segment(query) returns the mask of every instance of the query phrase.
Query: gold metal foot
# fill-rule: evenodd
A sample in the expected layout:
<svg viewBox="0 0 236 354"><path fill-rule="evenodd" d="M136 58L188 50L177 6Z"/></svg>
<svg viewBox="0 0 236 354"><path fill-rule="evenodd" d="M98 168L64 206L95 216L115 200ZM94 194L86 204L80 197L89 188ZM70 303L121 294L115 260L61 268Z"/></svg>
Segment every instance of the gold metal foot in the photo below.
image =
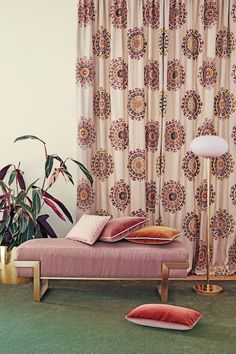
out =
<svg viewBox="0 0 236 354"><path fill-rule="evenodd" d="M214 296L219 294L223 292L223 288L221 286L207 283L203 284L196 284L193 288L193 289L196 293L196 294L200 295L209 296Z"/></svg>
<svg viewBox="0 0 236 354"><path fill-rule="evenodd" d="M168 303L168 289L169 271L171 269L187 269L189 266L190 265L186 262L162 262L162 277L161 286L158 287L158 290L161 300L162 303Z"/></svg>

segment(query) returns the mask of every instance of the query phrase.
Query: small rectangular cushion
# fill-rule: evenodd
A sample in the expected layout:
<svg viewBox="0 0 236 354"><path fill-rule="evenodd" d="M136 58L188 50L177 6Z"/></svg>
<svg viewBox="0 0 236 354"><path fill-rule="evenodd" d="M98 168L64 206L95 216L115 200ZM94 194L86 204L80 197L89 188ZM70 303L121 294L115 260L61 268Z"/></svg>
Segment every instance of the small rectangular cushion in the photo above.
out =
<svg viewBox="0 0 236 354"><path fill-rule="evenodd" d="M148 220L147 218L143 217L117 217L119 218L114 218L108 221L100 237L99 238L100 241L110 242L114 242L119 241L123 239L128 236L130 232L138 229L144 225Z"/></svg>
<svg viewBox="0 0 236 354"><path fill-rule="evenodd" d="M128 241L136 243L149 244L166 244L171 242L177 237L181 235L181 232L177 229L165 226L146 226L130 233L129 234L126 238Z"/></svg>
<svg viewBox="0 0 236 354"><path fill-rule="evenodd" d="M183 307L176 306L172 305L160 304L144 304L132 310L125 318L130 321L134 323L146 326L156 327L169 329L182 330L188 330L193 328L199 320L203 314L195 310Z"/></svg>
<svg viewBox="0 0 236 354"><path fill-rule="evenodd" d="M107 216L89 215L83 214L76 224L72 228L65 238L67 238L76 241L80 241L86 243L90 245L94 244L100 235L107 222L109 221L110 217L111 216Z"/></svg>
<svg viewBox="0 0 236 354"><path fill-rule="evenodd" d="M104 278L108 277L113 278L117 277L128 278L157 278L161 277L161 265L163 261L184 262L188 262L188 253L182 242L176 240L170 244L158 246L135 244L122 240L116 243L101 242L97 241L93 246L80 242L76 242L67 238L41 238L27 241L17 247L16 260L37 260L41 261L41 276L50 277L97 277ZM187 271L182 269L170 269L170 277L186 277ZM32 269L18 268L18 275L25 276L32 276Z"/></svg>

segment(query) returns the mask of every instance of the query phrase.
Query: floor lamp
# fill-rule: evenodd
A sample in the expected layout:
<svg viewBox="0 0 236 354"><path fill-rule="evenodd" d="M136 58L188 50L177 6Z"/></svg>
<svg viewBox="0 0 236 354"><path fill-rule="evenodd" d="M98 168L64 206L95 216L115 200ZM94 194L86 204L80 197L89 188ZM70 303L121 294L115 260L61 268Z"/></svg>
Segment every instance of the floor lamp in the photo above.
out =
<svg viewBox="0 0 236 354"><path fill-rule="evenodd" d="M210 251L210 188L211 158L219 157L228 151L228 143L222 138L218 136L212 135L203 135L205 136L200 136L193 139L190 145L191 151L198 156L206 158L207 162L207 278L205 283L196 284L193 289L197 294L206 295L216 295L222 292L223 290L222 286L215 285L210 283L209 276Z"/></svg>

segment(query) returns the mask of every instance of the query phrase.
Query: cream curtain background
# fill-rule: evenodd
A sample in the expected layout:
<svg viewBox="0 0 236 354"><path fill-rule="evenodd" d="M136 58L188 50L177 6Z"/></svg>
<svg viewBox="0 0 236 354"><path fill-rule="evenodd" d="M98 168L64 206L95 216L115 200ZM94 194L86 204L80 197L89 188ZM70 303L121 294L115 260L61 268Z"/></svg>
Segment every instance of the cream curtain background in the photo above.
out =
<svg viewBox="0 0 236 354"><path fill-rule="evenodd" d="M235 171L236 149L236 121L235 117L236 95L236 1L220 0L80 0L78 4L78 29L76 75L78 102L77 143L79 160L84 163L93 174L94 180L93 188L83 177L79 176L77 192L78 218L82 213L110 214L115 217L125 215L148 216L150 224L164 224L183 230L182 239L189 250L191 270L197 274L206 274L206 167L203 160L192 153L189 148L192 138L204 134L218 134L229 142L229 152L217 159L212 159L211 200L211 224L212 238L211 253L213 274L227 274L236 272L236 176Z"/></svg>

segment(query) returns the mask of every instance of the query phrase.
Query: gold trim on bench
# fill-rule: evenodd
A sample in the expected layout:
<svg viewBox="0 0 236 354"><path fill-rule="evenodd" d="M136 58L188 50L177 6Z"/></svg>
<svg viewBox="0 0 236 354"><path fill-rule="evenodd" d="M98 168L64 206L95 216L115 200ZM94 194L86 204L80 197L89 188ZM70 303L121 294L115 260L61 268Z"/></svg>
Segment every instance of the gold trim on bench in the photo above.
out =
<svg viewBox="0 0 236 354"><path fill-rule="evenodd" d="M77 277L40 277L40 261L15 261L15 267L24 268L33 268L33 283L34 295L33 297L35 302L39 302L42 298L48 289L48 280L52 279L57 280L157 280L157 278L111 278ZM162 262L162 270L161 285L158 290L162 303L168 303L168 291L169 269L188 269L189 264L185 262ZM40 283L42 279L42 284Z"/></svg>

